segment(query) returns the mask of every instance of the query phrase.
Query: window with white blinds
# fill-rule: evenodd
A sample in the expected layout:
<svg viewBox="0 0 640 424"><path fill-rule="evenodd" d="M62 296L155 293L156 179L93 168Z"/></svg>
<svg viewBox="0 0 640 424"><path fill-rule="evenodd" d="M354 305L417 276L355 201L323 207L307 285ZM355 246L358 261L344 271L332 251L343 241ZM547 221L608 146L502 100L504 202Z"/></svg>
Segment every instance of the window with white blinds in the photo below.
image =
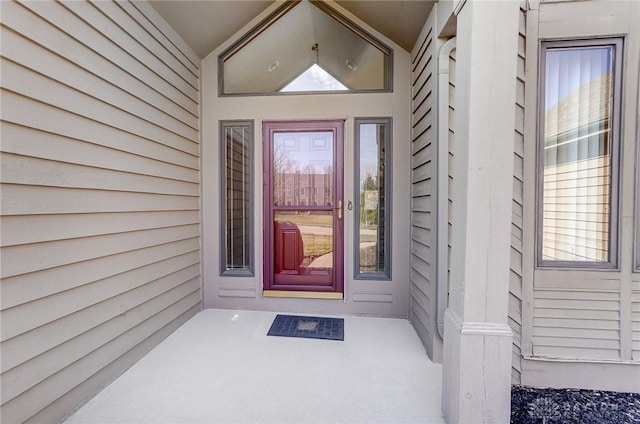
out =
<svg viewBox="0 0 640 424"><path fill-rule="evenodd" d="M546 42L542 43L541 60L540 133L538 163L538 264L544 266L594 267L615 267L618 205L618 194L619 110L620 58L622 51L622 41L617 39Z"/></svg>

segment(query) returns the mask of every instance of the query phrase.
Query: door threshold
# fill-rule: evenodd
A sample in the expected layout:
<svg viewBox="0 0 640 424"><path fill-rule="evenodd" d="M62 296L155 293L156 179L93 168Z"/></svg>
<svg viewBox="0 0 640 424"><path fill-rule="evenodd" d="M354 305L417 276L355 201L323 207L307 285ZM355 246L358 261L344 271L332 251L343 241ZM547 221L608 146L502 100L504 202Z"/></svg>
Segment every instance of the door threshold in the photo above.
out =
<svg viewBox="0 0 640 424"><path fill-rule="evenodd" d="M266 290L263 290L263 297L282 298L297 298L316 299L320 299L343 300L343 293L331 292L296 291L267 290Z"/></svg>

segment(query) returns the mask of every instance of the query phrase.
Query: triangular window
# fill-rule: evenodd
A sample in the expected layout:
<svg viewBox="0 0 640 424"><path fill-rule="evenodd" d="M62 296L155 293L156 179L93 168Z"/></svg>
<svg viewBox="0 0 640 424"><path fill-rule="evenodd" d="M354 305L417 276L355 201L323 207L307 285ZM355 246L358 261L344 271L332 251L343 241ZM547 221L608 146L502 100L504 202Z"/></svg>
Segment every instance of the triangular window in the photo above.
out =
<svg viewBox="0 0 640 424"><path fill-rule="evenodd" d="M322 1L302 0L287 2L219 56L220 95L272 94L287 93L392 91L392 50Z"/></svg>
<svg viewBox="0 0 640 424"><path fill-rule="evenodd" d="M284 92L305 92L328 91L343 91L349 89L318 65L314 63L312 66L286 86L279 91Z"/></svg>

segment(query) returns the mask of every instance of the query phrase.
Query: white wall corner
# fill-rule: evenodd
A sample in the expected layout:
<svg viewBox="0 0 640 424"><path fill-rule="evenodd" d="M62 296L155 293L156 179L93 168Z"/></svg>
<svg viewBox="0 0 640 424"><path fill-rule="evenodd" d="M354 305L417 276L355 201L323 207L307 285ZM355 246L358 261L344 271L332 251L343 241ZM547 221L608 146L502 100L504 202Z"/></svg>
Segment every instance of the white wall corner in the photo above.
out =
<svg viewBox="0 0 640 424"><path fill-rule="evenodd" d="M510 403L511 369L504 364L511 364L512 346L512 333L508 325L499 323L465 323L449 308L445 314L445 344L444 357L450 359L443 364L443 412L448 423L504 423L510 421Z"/></svg>
<svg viewBox="0 0 640 424"><path fill-rule="evenodd" d="M526 4L527 10L538 10L539 8L540 0L526 0Z"/></svg>
<svg viewBox="0 0 640 424"><path fill-rule="evenodd" d="M515 126L518 43L519 3L510 1L500 2L467 1L458 11L456 38L456 87L455 158L461 158L454 182L454 194L457 204L453 219L451 280L449 308L445 315L445 329L443 375L443 412L448 423L502 423L510 421L510 401L512 346L512 333L508 323L509 276L511 241L514 130Z"/></svg>

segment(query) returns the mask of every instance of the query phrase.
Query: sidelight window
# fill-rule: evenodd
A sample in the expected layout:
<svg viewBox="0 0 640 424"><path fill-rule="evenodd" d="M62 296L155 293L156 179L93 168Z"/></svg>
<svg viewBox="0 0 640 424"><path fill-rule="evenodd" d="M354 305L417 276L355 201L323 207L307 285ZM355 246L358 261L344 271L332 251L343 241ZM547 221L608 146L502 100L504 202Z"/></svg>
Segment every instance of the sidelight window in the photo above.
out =
<svg viewBox="0 0 640 424"><path fill-rule="evenodd" d="M222 195L221 222L221 275L252 276L254 272L253 235L253 182L253 121L220 121L220 152L222 164L221 171L221 191Z"/></svg>
<svg viewBox="0 0 640 424"><path fill-rule="evenodd" d="M355 167L356 171L355 204L355 244L356 248L355 257L355 277L362 279L391 279L390 237L391 174L391 118L378 118L374 119L356 118L355 123Z"/></svg>

